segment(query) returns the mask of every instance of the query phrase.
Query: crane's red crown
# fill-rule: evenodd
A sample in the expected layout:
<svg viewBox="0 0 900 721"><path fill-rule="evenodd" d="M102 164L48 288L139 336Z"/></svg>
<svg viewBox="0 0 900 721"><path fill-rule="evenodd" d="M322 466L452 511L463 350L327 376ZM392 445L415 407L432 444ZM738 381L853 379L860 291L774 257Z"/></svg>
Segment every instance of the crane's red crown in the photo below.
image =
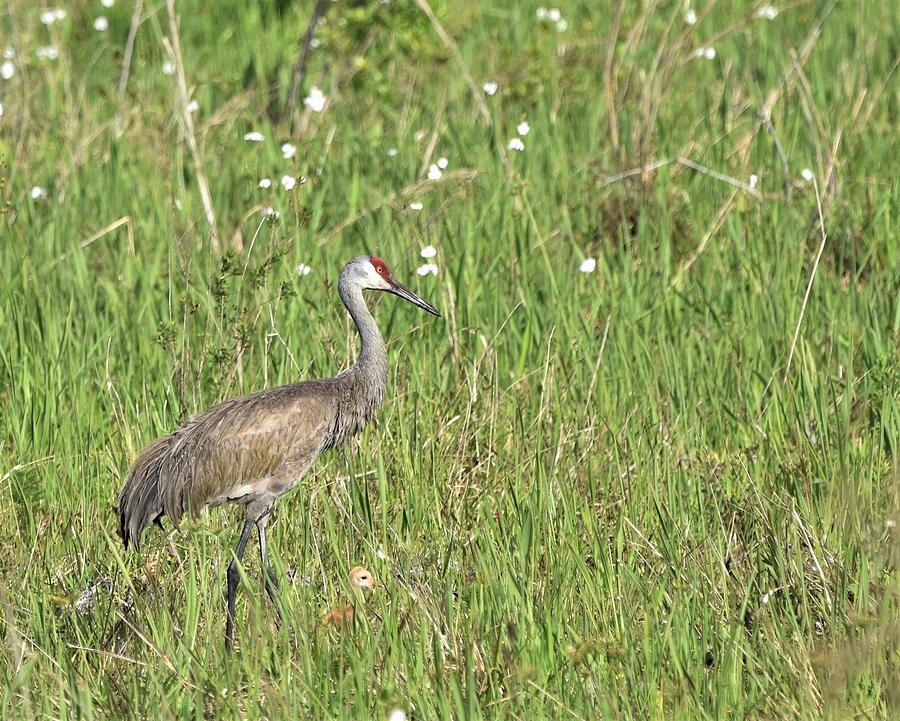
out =
<svg viewBox="0 0 900 721"><path fill-rule="evenodd" d="M378 274L386 279L392 278L392 274L387 265L383 260L374 255L370 257L370 261Z"/></svg>

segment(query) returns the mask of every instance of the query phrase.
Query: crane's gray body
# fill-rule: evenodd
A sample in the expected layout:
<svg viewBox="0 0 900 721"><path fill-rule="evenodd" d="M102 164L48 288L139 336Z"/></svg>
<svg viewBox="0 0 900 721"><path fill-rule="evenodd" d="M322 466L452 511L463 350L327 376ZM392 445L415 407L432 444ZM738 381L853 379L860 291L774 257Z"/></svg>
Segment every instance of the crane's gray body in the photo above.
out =
<svg viewBox="0 0 900 721"><path fill-rule="evenodd" d="M336 446L359 432L381 404L386 386L386 364L372 383L357 380L367 372L357 367L334 378L299 382L230 399L192 418L171 435L155 441L142 452L129 473L119 501L122 538L138 547L143 530L163 515L177 522L186 511L196 515L205 507L229 502L246 506L248 519L256 520L270 510L275 500L293 487L321 453Z"/></svg>
<svg viewBox="0 0 900 721"><path fill-rule="evenodd" d="M173 433L148 445L131 467L119 497L120 532L127 548L129 542L138 548L143 530L164 515L176 523L186 511L196 515L205 507L229 503L245 505L247 520L256 522L270 511L274 502L296 484L320 454L359 433L381 405L387 385L387 358L385 344L362 296L363 283L357 266L370 258L364 255L349 262L340 275L339 294L357 327L362 345L356 365L333 378L302 381L226 400L189 420Z"/></svg>

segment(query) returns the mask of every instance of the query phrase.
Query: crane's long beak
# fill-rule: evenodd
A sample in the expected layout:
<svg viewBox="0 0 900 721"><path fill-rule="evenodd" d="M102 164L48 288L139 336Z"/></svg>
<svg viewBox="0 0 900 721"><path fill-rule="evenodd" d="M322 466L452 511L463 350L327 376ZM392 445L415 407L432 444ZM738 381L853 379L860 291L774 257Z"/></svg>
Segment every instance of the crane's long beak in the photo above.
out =
<svg viewBox="0 0 900 721"><path fill-rule="evenodd" d="M393 278L389 280L391 287L390 292L406 300L428 312L438 317L441 317L439 311L433 306L408 289Z"/></svg>

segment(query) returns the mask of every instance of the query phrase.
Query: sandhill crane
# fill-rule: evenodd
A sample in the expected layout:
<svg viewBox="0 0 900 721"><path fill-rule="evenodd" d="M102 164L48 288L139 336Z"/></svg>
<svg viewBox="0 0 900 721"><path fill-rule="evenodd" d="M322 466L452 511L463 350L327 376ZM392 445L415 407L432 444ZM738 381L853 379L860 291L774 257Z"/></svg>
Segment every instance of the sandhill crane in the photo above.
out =
<svg viewBox="0 0 900 721"><path fill-rule="evenodd" d="M226 598L226 646L233 644L235 599L239 576L238 569L253 526L257 527L264 588L274 602L275 577L266 559L266 524L276 500L294 487L321 453L338 445L360 432L383 401L387 382L387 352L381 334L363 298L363 289L391 292L434 315L441 316L434 307L396 281L385 262L376 256L359 256L349 260L340 273L338 292L360 335L360 351L354 366L332 378L301 381L232 398L194 417L171 434L150 443L132 464L119 497L119 531L126 549L130 543L138 550L143 529L165 516L176 523L186 511L195 516L204 508L229 503L245 506L245 520L233 558L227 569Z"/></svg>
<svg viewBox="0 0 900 721"><path fill-rule="evenodd" d="M371 573L360 565L351 569L349 576L349 581L355 604L361 606L363 602L363 589L371 589L375 587L375 580ZM345 628L351 624L355 611L355 606L351 604L330 610L322 619L325 624Z"/></svg>

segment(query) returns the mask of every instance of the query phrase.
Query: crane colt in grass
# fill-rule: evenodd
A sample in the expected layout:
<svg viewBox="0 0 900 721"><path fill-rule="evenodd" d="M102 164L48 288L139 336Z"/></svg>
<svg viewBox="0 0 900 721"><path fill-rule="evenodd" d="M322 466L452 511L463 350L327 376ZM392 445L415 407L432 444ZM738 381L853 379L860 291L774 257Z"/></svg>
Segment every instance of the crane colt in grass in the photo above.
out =
<svg viewBox="0 0 900 721"><path fill-rule="evenodd" d="M376 583L374 577L368 570L357 565L349 572L349 584L354 597L356 606L351 604L332 609L321 619L325 625L340 628L348 628L352 623L358 607L362 607L364 601L363 590L375 588Z"/></svg>
<svg viewBox="0 0 900 721"><path fill-rule="evenodd" d="M356 365L332 378L301 381L228 400L188 420L178 430L147 445L131 467L119 496L119 531L126 549L130 543L138 550L143 530L166 515L175 523L187 512L196 515L204 508L230 503L244 506L245 520L235 552L227 571L226 645L233 643L235 597L239 578L238 567L254 525L257 529L265 590L274 601L274 577L266 558L266 525L271 511L278 498L293 488L321 454L358 434L382 404L387 384L387 355L384 341L362 295L363 290L389 291L438 317L438 310L396 281L384 261L374 256L358 256L349 261L342 269L337 290L359 333L361 346Z"/></svg>

